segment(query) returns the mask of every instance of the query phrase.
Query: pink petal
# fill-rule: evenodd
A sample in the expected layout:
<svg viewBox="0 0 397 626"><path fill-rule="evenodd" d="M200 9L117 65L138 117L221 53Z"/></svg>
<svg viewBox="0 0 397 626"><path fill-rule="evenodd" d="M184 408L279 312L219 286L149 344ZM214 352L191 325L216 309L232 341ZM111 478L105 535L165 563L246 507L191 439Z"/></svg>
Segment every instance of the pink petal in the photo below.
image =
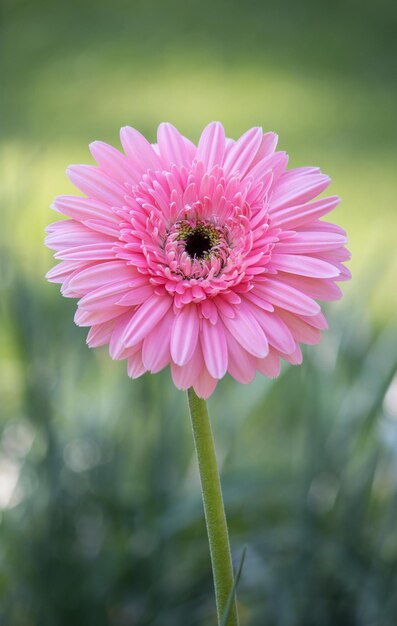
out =
<svg viewBox="0 0 397 626"><path fill-rule="evenodd" d="M284 241L277 243L275 247L275 252L279 253L300 254L312 254L316 252L331 251L344 245L347 241L346 236L338 233L332 232L299 231L293 236Z"/></svg>
<svg viewBox="0 0 397 626"><path fill-rule="evenodd" d="M159 372L161 370L171 361L170 346L171 331L173 322L173 311L170 309L159 323L144 339L142 353L142 359L146 368L153 373Z"/></svg>
<svg viewBox="0 0 397 626"><path fill-rule="evenodd" d="M197 313L197 306L194 304L190 304L183 307L179 314L175 318L171 335L171 342L170 346L172 359L177 365L182 366L186 364L192 357L197 345L199 329L199 321Z"/></svg>
<svg viewBox="0 0 397 626"><path fill-rule="evenodd" d="M115 257L115 252L114 250L115 246L113 241L100 243L94 243L72 247L61 250L54 255L55 259L60 259L74 261L98 261L114 259Z"/></svg>
<svg viewBox="0 0 397 626"><path fill-rule="evenodd" d="M162 165L159 157L156 153L152 146L141 133L139 133L136 129L126 126L121 129L120 133L120 137L123 148L127 155L129 160L134 168L134 174L139 176L148 170L163 170Z"/></svg>
<svg viewBox="0 0 397 626"><path fill-rule="evenodd" d="M126 194L126 190L122 185L111 178L101 169L90 165L71 165L67 170L67 174L72 183L79 189L89 197L100 201L112 206L122 206L124 203L124 198Z"/></svg>
<svg viewBox="0 0 397 626"><path fill-rule="evenodd" d="M85 220L84 224L92 230L110 237L114 240L118 239L120 235L120 231L117 225L113 225L112 223L107 220Z"/></svg>
<svg viewBox="0 0 397 626"><path fill-rule="evenodd" d="M123 339L126 347L132 347L141 341L157 324L166 314L172 303L172 299L167 296L160 296L154 295L139 307L132 317L124 332Z"/></svg>
<svg viewBox="0 0 397 626"><path fill-rule="evenodd" d="M99 347L109 343L115 324L115 319L110 320L110 321L92 326L89 331L87 337L86 342L90 348Z"/></svg>
<svg viewBox="0 0 397 626"><path fill-rule="evenodd" d="M88 244L111 243L114 245L114 238L99 234L78 221L68 219L56 222L46 227L47 236L45 242L48 247L56 251L59 251Z"/></svg>
<svg viewBox="0 0 397 626"><path fill-rule="evenodd" d="M127 311L122 316L117 319L109 344L109 353L112 359L119 360L126 358L137 351L140 344L139 342L131 348L126 346L124 339L125 330L131 320L133 315L133 311Z"/></svg>
<svg viewBox="0 0 397 626"><path fill-rule="evenodd" d="M288 273L317 278L328 278L337 277L339 274L339 270L329 263L316 258L299 254L284 254L272 253L271 262L269 268L283 271ZM274 250L279 249L276 246Z"/></svg>
<svg viewBox="0 0 397 626"><path fill-rule="evenodd" d="M89 291L94 290L106 284L129 280L133 282L136 277L136 271L121 260L99 263L84 269L84 267L70 280L69 285L70 289L83 295Z"/></svg>
<svg viewBox="0 0 397 626"><path fill-rule="evenodd" d="M332 279L320 279L312 278L290 274L286 274L278 273L278 281L288 285L299 290L312 298L324 301L331 301L340 299L342 295L341 289L334 283Z"/></svg>
<svg viewBox="0 0 397 626"><path fill-rule="evenodd" d="M199 397L205 400L209 398L209 397L214 391L218 381L210 375L205 366L204 366L201 371L198 377L197 377L193 386L196 393Z"/></svg>
<svg viewBox="0 0 397 626"><path fill-rule="evenodd" d="M224 376L227 370L228 362L228 352L224 326L219 318L215 326L207 320L203 318L200 338L204 358L209 374L214 378L220 379Z"/></svg>
<svg viewBox="0 0 397 626"><path fill-rule="evenodd" d="M204 365L202 352L199 343L192 357L185 365L181 366L176 365L172 360L171 365L171 370L172 376L175 386L179 389L187 389L192 386L197 379Z"/></svg>
<svg viewBox="0 0 397 626"><path fill-rule="evenodd" d="M352 276L350 270L342 265L338 263L338 267L340 271L340 276L338 277L338 281L345 281L350 280Z"/></svg>
<svg viewBox="0 0 397 626"><path fill-rule="evenodd" d="M244 298L250 302L254 304L261 309L270 312L274 312L274 306L264 299L255 289L245 294Z"/></svg>
<svg viewBox="0 0 397 626"><path fill-rule="evenodd" d="M316 219L305 226L301 226L296 229L300 232L312 232L335 233L341 235L346 238L346 232L344 229L337 225L320 219ZM347 240L345 238L345 243Z"/></svg>
<svg viewBox="0 0 397 626"><path fill-rule="evenodd" d="M272 379L278 376L280 372L280 361L278 353L274 349L270 349L268 355L263 359L256 359L257 370L267 377Z"/></svg>
<svg viewBox="0 0 397 626"><path fill-rule="evenodd" d="M76 262L68 261L62 261L46 273L46 276L45 276L48 281L56 283L61 283L78 269L81 268L83 269L87 267L87 265L82 265L80 261L74 261Z"/></svg>
<svg viewBox="0 0 397 626"><path fill-rule="evenodd" d="M171 123L161 123L158 129L158 143L161 159L162 157L163 166L168 169L171 164L190 166L192 162L192 152L187 143L187 141Z"/></svg>
<svg viewBox="0 0 397 626"><path fill-rule="evenodd" d="M351 257L351 253L346 247L342 247L337 249L329 251L324 251L316 254L321 259L327 260L331 262L341 262L348 261Z"/></svg>
<svg viewBox="0 0 397 626"><path fill-rule="evenodd" d="M219 294L215 299L210 302L215 306L216 316L212 318L209 318L212 324L216 322L218 312L226 317L233 318L235 314L235 307L226 301L224 297Z"/></svg>
<svg viewBox="0 0 397 626"><path fill-rule="evenodd" d="M255 357L248 353L234 338L228 331L226 335L228 347L228 370L231 376L241 383L245 384L249 383L254 379L256 371Z"/></svg>
<svg viewBox="0 0 397 626"><path fill-rule="evenodd" d="M126 311L116 306L110 306L100 310L88 311L79 307L76 312L74 318L75 323L79 326L91 326L103 323L118 317Z"/></svg>
<svg viewBox="0 0 397 626"><path fill-rule="evenodd" d="M134 177L134 171L130 164L129 160L120 152L112 146L100 141L94 141L89 146L92 155L102 169L104 171L110 176L123 184L127 182L134 184L140 180L136 175Z"/></svg>
<svg viewBox="0 0 397 626"><path fill-rule="evenodd" d="M223 170L226 176L227 176L238 171L241 177L246 173L253 161L261 144L263 133L261 128L252 128L240 137L235 143L224 160Z"/></svg>
<svg viewBox="0 0 397 626"><path fill-rule="evenodd" d="M69 287L70 283L70 282L74 277L77 273L78 274L81 268L88 267L85 265L81 265L80 263L80 266L78 270L76 270L67 277L65 277L61 288L61 292L64 297L74 298L78 298L85 295L84 293L74 291L74 290Z"/></svg>
<svg viewBox="0 0 397 626"><path fill-rule="evenodd" d="M327 330L328 328L328 324L326 319L323 313L316 314L318 315L308 317L304 316L299 316L301 319L310 325L317 329L322 330Z"/></svg>
<svg viewBox="0 0 397 626"><path fill-rule="evenodd" d="M83 296L80 300L79 303L80 308L89 311L94 311L114 306L120 298L123 293L129 288L129 281L122 281L117 283L105 284Z"/></svg>
<svg viewBox="0 0 397 626"><path fill-rule="evenodd" d="M289 355L282 355L285 360L293 365L300 365L302 362L303 358L301 350L298 344L295 351L295 352Z"/></svg>
<svg viewBox="0 0 397 626"><path fill-rule="evenodd" d="M249 306L242 302L240 305L235 307L235 315L232 319L222 315L223 322L226 328L241 345L251 354L255 356L264 357L268 352L268 343L265 334L251 312Z"/></svg>
<svg viewBox="0 0 397 626"><path fill-rule="evenodd" d="M218 318L218 313L216 304L219 300L219 297L215 299L206 299L201 302L200 307L202 316L206 319L210 320L212 324L215 324Z"/></svg>
<svg viewBox="0 0 397 626"><path fill-rule="evenodd" d="M280 316L288 326L297 342L312 345L318 344L321 338L320 330L319 330L303 320L299 317L284 310L280 310L279 313Z"/></svg>
<svg viewBox="0 0 397 626"><path fill-rule="evenodd" d="M253 309L255 312L255 316L262 329L263 329L270 344L279 351L283 353L290 353L294 352L296 345L293 337L287 325L276 313L270 313L257 309Z"/></svg>
<svg viewBox="0 0 397 626"><path fill-rule="evenodd" d="M128 374L132 379L136 379L145 373L146 369L142 361L141 352L139 351L133 355L128 358L128 366L127 368Z"/></svg>
<svg viewBox="0 0 397 626"><path fill-rule="evenodd" d="M120 306L136 306L141 304L150 298L154 293L154 289L152 285L148 285L146 276L140 279L133 282L135 283L130 284L128 291L116 302Z"/></svg>
<svg viewBox="0 0 397 626"><path fill-rule="evenodd" d="M277 146L278 139L278 135L272 132L268 132L263 134L260 146L251 164L247 173L250 173L250 170L260 161L274 154L275 150Z"/></svg>
<svg viewBox="0 0 397 626"><path fill-rule="evenodd" d="M225 149L225 135L223 127L219 122L211 122L204 130L199 140L197 152L197 160L203 162L209 172L216 164L222 165Z"/></svg>
<svg viewBox="0 0 397 626"><path fill-rule="evenodd" d="M310 174L298 172L293 177L292 175L286 176L291 172L295 172L292 170L281 177L274 189L270 203L270 212L278 211L292 204L305 203L313 199L327 188L330 182L329 177L324 175L319 172L311 173Z"/></svg>
<svg viewBox="0 0 397 626"><path fill-rule="evenodd" d="M311 203L307 203L290 206L281 210L275 211L272 214L272 223L274 226L281 227L285 229L294 229L325 215L335 208L339 203L341 199L337 196L331 196Z"/></svg>
<svg viewBox="0 0 397 626"><path fill-rule="evenodd" d="M256 289L266 299L273 304L282 308L299 314L308 315L314 315L320 312L320 306L313 300L297 289L285 283L278 280L268 278L265 283L257 286Z"/></svg>
<svg viewBox="0 0 397 626"><path fill-rule="evenodd" d="M87 220L96 220L96 219L109 221L110 223L117 224L121 221L117 214L113 211L109 205L98 200L78 196L68 195L63 195L57 197L51 206L51 208L72 218L83 222Z"/></svg>
<svg viewBox="0 0 397 626"><path fill-rule="evenodd" d="M257 163L249 172L249 177L251 177L255 180L261 180L271 172L273 173L273 181L274 185L284 173L288 163L288 155L284 152L279 152L268 156Z"/></svg>

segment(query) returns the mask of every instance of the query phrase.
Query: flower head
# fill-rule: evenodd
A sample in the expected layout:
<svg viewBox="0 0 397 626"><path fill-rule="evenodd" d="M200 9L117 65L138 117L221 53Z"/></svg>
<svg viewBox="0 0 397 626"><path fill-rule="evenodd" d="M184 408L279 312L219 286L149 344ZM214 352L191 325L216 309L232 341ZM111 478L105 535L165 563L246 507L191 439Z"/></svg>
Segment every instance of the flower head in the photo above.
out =
<svg viewBox="0 0 397 626"><path fill-rule="evenodd" d="M91 347L107 344L113 359L128 359L128 374L135 379L146 371L157 372L169 365L175 385L183 389L193 386L199 397L207 398L227 371L241 383L251 382L257 370L271 378L279 374L280 357L296 365L303 360L299 344L314 344L320 341L320 331L328 327L317 300L336 300L342 295L336 283L350 276L343 264L349 258L344 230L320 219L339 203L337 195L313 200L327 188L331 180L313 166L287 170L288 156L283 152L276 152L277 135L253 127L236 141L225 137L223 126L215 121L204 129L197 147L170 124L160 124L157 144L151 144L136 130L126 126L120 131L124 154L100 141L89 146L98 166L76 164L68 169L68 177L85 196L58 196L52 207L70 218L49 225L46 244L56 251L55 258L62 261L46 275L50 281L62 283L62 295L79 299L75 320L78 325L90 327L86 343Z"/></svg>

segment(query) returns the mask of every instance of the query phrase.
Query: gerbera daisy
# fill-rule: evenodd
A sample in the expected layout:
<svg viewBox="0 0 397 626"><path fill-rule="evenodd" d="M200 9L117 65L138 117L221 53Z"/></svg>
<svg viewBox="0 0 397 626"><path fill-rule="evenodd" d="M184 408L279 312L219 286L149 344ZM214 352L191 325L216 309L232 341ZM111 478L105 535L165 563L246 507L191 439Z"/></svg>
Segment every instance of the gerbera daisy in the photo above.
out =
<svg viewBox="0 0 397 626"><path fill-rule="evenodd" d="M174 385L183 390L192 386L200 398L207 398L227 371L240 383L249 383L258 371L271 378L279 375L280 357L293 364L302 362L300 344L316 344L327 324L317 301L337 300L342 295L336 283L350 276L343 264L349 257L344 230L320 219L340 202L336 195L313 200L327 188L331 180L315 166L287 170L288 155L276 151L277 135L253 127L235 141L226 137L222 125L216 121L205 128L196 146L169 123L159 125L157 144L151 144L136 130L127 126L120 130L124 154L107 144L96 141L89 146L98 165L72 165L67 171L69 178L85 196L65 195L57 197L52 207L69 218L48 226L46 242L61 262L46 275L50 281L62 283L62 295L79 299L75 320L78 325L90 327L87 342L90 348L108 344L112 359L128 359L128 373L133 379L148 371L155 373L170 365Z"/></svg>

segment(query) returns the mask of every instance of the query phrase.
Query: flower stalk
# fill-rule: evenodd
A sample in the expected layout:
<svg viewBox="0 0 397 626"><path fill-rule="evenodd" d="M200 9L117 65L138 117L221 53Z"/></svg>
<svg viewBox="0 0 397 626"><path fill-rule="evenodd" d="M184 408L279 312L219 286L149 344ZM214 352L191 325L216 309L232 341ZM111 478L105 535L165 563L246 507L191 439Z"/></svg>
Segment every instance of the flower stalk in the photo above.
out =
<svg viewBox="0 0 397 626"><path fill-rule="evenodd" d="M234 583L234 578L229 539L218 468L212 431L206 404L204 400L200 399L191 387L188 391L188 399L200 477L202 494L210 551L215 591L218 622L220 626ZM239 626L236 600L234 599L226 622L227 626Z"/></svg>

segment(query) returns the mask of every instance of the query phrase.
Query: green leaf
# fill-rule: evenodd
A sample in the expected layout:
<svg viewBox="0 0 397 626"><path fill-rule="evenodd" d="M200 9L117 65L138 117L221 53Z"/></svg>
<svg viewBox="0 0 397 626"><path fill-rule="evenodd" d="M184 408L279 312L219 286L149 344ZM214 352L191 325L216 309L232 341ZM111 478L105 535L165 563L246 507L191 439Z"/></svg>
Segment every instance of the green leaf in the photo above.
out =
<svg viewBox="0 0 397 626"><path fill-rule="evenodd" d="M236 591L242 571L244 563L246 553L247 549L247 546L244 546L242 552L234 583L229 595L220 625L221 626L226 626L227 622L235 596Z"/></svg>

